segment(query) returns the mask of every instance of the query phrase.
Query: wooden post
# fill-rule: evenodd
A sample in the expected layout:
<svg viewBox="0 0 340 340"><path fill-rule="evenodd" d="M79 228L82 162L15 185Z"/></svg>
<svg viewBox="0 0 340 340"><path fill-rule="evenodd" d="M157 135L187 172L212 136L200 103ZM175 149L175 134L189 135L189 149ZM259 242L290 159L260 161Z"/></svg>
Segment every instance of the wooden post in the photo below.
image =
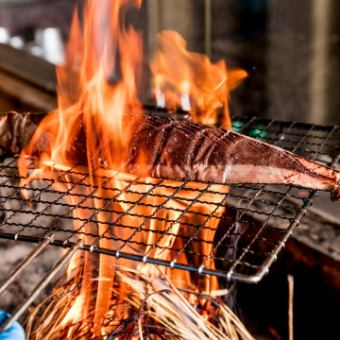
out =
<svg viewBox="0 0 340 340"><path fill-rule="evenodd" d="M314 123L321 123L326 122L327 114L329 106L328 101L329 97L328 92L329 66L330 68L329 55L330 25L331 7L331 0L313 0L312 25L312 34L311 59L311 66L310 70L311 74L310 90L311 92L310 99L310 121Z"/></svg>

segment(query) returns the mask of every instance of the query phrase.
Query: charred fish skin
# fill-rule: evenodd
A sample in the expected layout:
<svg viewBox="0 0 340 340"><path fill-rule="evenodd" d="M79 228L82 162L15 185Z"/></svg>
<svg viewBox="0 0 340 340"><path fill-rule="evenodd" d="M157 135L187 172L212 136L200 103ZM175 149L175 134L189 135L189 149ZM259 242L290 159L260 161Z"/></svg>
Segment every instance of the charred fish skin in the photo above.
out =
<svg viewBox="0 0 340 340"><path fill-rule="evenodd" d="M149 176L174 180L185 180L226 184L289 184L317 190L331 190L332 198L338 200L340 195L339 185L340 181L340 173L326 166L310 161L283 149L238 133L213 127L206 127L186 121L180 121L163 118L146 116L142 121L138 121L134 136L130 143L130 150L125 170L141 176Z"/></svg>
<svg viewBox="0 0 340 340"><path fill-rule="evenodd" d="M7 153L18 154L24 146L28 143L37 127L45 115L37 113L20 113L13 111L9 111L0 114L0 155Z"/></svg>

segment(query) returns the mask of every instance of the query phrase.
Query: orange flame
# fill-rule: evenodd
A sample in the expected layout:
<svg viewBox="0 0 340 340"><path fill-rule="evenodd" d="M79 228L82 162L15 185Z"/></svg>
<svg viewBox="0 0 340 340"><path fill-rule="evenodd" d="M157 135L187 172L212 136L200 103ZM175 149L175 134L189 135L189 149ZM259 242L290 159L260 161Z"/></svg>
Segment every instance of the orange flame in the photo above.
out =
<svg viewBox="0 0 340 340"><path fill-rule="evenodd" d="M79 149L86 149L86 158L90 171L101 166L117 168L125 154L131 132L129 124L124 124L125 117L132 113L135 117L141 114L141 105L137 97L137 85L141 76L142 44L140 34L131 28L125 29L120 23L121 9L130 4L140 5L142 1L122 0L105 0L99 1L89 0L84 11L84 24L82 29L79 20L79 14L75 13L71 29L70 38L67 48L65 65L57 67L58 91L58 109L50 114L42 123L35 134L31 143L26 152L30 155L39 154L42 167L44 161L48 160L57 164L72 165L76 162L85 161L79 159ZM110 12L110 20L102 20L107 17ZM48 147L41 145L48 142ZM38 152L40 148L44 153Z"/></svg>
<svg viewBox="0 0 340 340"><path fill-rule="evenodd" d="M219 112L221 112L223 117L223 127L230 130L231 126L228 104L229 92L235 88L247 75L245 71L240 69L228 70L224 61L221 60L216 63L212 63L207 56L188 51L186 41L177 32L171 31L164 31L159 34L160 49L156 54L152 63L151 68L153 76L153 92L158 106L170 108L174 110L180 108L191 113L193 121L199 123L206 125L217 125L219 118Z"/></svg>
<svg viewBox="0 0 340 340"><path fill-rule="evenodd" d="M166 209L157 209L163 202L157 195L170 197L182 183L169 183L174 189L157 188L155 194L144 200L144 205L136 208L135 216L151 216L157 212L158 221L147 219L145 232L138 229L143 222L140 217L121 216L120 212L127 211L130 207L124 203L112 202L112 214L103 212L104 198L112 198L110 188L117 188L126 202L137 200L138 194L129 194L124 191L130 175L116 176L127 154L129 144L134 132L134 125L130 119L142 116L142 108L138 99L137 86L141 76L142 44L140 35L131 28L125 29L121 22L123 9L128 5L141 6L141 0L87 0L82 26L77 11L74 16L64 65L57 68L58 88L58 108L44 119L29 144L23 151L19 160L20 175L29 180L23 180L22 185L26 185L34 178L52 178L55 187L62 192L70 193L66 200L77 208L73 209L74 229L83 231L82 238L85 244L92 245L96 240L92 235L102 236L107 233L121 240L130 239L140 246L127 250L138 255L143 254L169 262L177 252L171 249L184 249L183 239L194 236L194 231L186 226L191 222L203 225L207 222L193 213L200 211L204 217L211 214L210 204L196 204L184 220L179 219L180 212L189 208L189 202L171 198L166 204L179 208L173 212ZM186 51L185 41L176 32L163 32L160 36L162 50L158 52L151 66L154 77L155 97L169 108L182 108L191 111L194 120L206 124L216 124L219 112L221 108L224 115L224 126L231 127L227 103L229 92L246 75L244 71L227 71L225 62L211 63L207 57ZM112 303L112 290L116 277L114 267L132 265L125 260L113 258L107 255L96 255L86 252L73 258L68 271L69 277L74 268L82 266L82 280L80 293L60 325L91 320L93 334L99 337L108 332L102 326ZM214 269L214 262L209 256L213 249L214 235L224 210L221 206L207 224L207 231L201 231L197 239L192 242L188 251L201 255L192 261L197 266L204 261L205 268ZM210 276L198 281L198 277L185 271L165 269L165 274L179 287L189 290L209 292L218 289L217 279ZM122 241L100 237L97 247L112 250L125 250ZM119 282L121 295L115 298L121 303L128 292L123 282ZM219 205L221 198L210 194L202 200ZM37 157L34 172L30 173L26 158ZM187 252L181 252L176 260L184 265L189 263ZM148 184L138 184L135 190L143 195L149 190ZM81 202L81 198L91 193L95 187L97 197ZM73 175L61 175L62 171L75 167L79 170ZM79 222L91 220L89 213L96 210L96 222ZM119 226L110 229L109 222L119 220ZM126 311L116 316L117 321L127 317ZM189 183L192 188L200 189L203 184ZM190 190L177 193L190 198ZM152 271L151 267L143 266L140 271ZM75 182L82 182L88 186L74 186ZM220 186L219 191L227 192L227 186ZM161 232L166 230L169 235L160 237ZM63 183L59 183L60 176L65 176ZM94 281L97 288L93 294ZM150 185L155 180L148 178ZM121 226L130 224L130 229ZM178 221L170 224L167 220ZM205 240L204 245L199 239ZM159 248L152 246L157 243Z"/></svg>
<svg viewBox="0 0 340 340"><path fill-rule="evenodd" d="M131 28L125 28L122 24L124 8L129 5L141 6L141 1L125 0L88 0L85 7L82 26L79 19L79 12L74 14L66 56L65 65L57 67L58 91L58 108L44 119L35 133L29 146L22 152L19 162L20 174L24 177L28 176L29 172L26 156L36 156L38 160L35 165L36 169L22 185L35 178L56 178L54 186L59 190L66 190L58 181L58 171L64 168L87 164L89 175L86 181L89 187L98 186L98 198L84 204L100 211L104 202L99 198L105 196L102 180L95 172L100 168L118 169L126 153L132 131L132 124L125 124L126 117L133 113L133 117L138 117L142 112L140 103L137 96L137 85L141 76L142 44L140 34ZM115 274L113 270L114 259L106 255L99 255L98 274L94 274L93 270L95 257L90 254L85 254L80 258L75 256L70 267L78 266L83 262L84 270L81 291L73 306L65 317L64 322L93 319L93 333L99 336L102 332L101 326L111 303L111 292ZM103 235L108 229L106 221L115 216L107 216L99 211L97 215L98 224L90 223L80 227L75 221L74 229L83 228L84 233ZM88 217L89 211L85 209L75 209L72 215L83 219ZM111 249L118 248L107 239L101 239L98 246L102 248ZM85 194L90 190L85 187L73 189L71 184L66 185L68 190L74 193ZM95 275L98 275L97 298L93 299L91 288ZM67 199L69 203L78 205L77 196L70 195ZM93 244L94 240L89 236L82 235L84 243ZM108 184L118 188L120 184L112 181ZM121 206L116 208L122 210Z"/></svg>

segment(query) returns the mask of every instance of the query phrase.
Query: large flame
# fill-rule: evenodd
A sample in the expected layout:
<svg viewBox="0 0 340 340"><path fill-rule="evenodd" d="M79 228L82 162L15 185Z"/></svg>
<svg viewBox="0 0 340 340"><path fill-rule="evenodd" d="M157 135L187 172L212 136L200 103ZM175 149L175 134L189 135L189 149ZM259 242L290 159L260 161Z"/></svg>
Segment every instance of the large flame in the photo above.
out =
<svg viewBox="0 0 340 340"><path fill-rule="evenodd" d="M140 6L142 1L122 0L88 0L86 4L83 16L76 12L74 16L64 65L57 68L58 88L58 108L44 119L29 144L23 151L19 160L19 167L23 187L33 179L42 178L51 178L56 189L65 193L67 202L73 205L74 229L83 231L80 236L85 244L109 250L122 251L169 261L176 255L179 263L184 264L193 263L196 267L203 263L206 268L213 269L215 265L211 257L215 233L225 208L219 207L208 221L206 217L211 215L213 207L221 203L221 195L206 194L202 199L203 203L190 207L190 195L206 186L196 183L188 183L185 190L177 190L183 183L169 182L166 188L157 186L152 195L143 200L143 205L135 208L133 217L123 213L131 210L131 206L125 202L134 202L150 190L150 185L157 183L156 179L147 178L144 184L135 184L133 195L124 190L134 179L133 175L120 173L134 129L131 118L142 117L142 107L138 99L137 87L141 77L142 43L140 34L124 24L123 10L129 5ZM216 123L219 109L223 110L225 126L230 127L230 121L227 105L228 92L246 75L243 71L227 72L224 62L212 63L206 57L185 51L185 41L174 32L163 32L161 36L161 48L152 64L152 68L157 96L163 95L167 107L174 108L182 107L192 112L194 120L204 123ZM116 272L115 267L128 267L149 278L160 276L158 271L147 265L140 265L106 255L86 252L77 254L72 260L67 272L69 283L77 277L77 295L63 307L63 312L55 318L60 322L53 328L56 333L63 327L78 323L90 324L92 333L96 336L106 336L114 326L104 326L108 315L118 323L130 315L132 306L113 311L112 304L125 306L131 299L127 281L121 280ZM203 280L185 271L166 269L162 273L177 287L188 291L208 293L219 289L217 278L206 276ZM120 191L120 201L113 201L107 205L113 194L112 188ZM206 226L198 232L188 227L189 223ZM27 159L35 159L34 170L30 170ZM183 242L184 237L193 239L188 248ZM216 189L221 193L229 191L226 186L220 186ZM180 219L181 212L188 209L192 212ZM199 303L209 309L208 301L201 299ZM188 296L195 305L198 301L195 295ZM160 210L164 197L168 197L166 205ZM190 260L188 253L201 254ZM157 215L157 219L141 217ZM109 227L111 222L117 223L116 227ZM180 200L181 195L188 200ZM70 327L69 338L73 334Z"/></svg>
<svg viewBox="0 0 340 340"><path fill-rule="evenodd" d="M79 21L80 15L76 12L74 16L67 48L65 65L57 67L58 91L58 108L53 112L42 122L34 136L32 141L26 152L31 155L38 153L43 166L46 160L59 164L72 166L76 163L87 163L91 173L97 168L101 166L117 168L125 156L131 133L130 129L131 125L124 123L127 116L131 114L135 117L141 114L141 106L137 96L137 86L141 75L142 45L140 34L130 27L126 29L121 22L122 9L130 4L140 5L140 1L124 0L105 0L97 1L91 0L86 2L82 26ZM79 151L85 149L86 159L79 159ZM39 152L39 148L43 149L43 153ZM42 145L45 141L49 146Z"/></svg>

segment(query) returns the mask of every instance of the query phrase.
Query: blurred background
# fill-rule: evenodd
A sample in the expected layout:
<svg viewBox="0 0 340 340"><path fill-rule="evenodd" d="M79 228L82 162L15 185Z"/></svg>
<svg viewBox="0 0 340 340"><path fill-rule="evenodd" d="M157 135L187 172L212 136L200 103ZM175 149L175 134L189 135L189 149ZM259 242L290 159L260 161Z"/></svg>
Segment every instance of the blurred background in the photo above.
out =
<svg viewBox="0 0 340 340"><path fill-rule="evenodd" d="M340 122L340 96L336 95L340 84L340 22L338 18L340 3L336 0L174 0L145 0L140 13L132 12L130 16L136 26L144 31L146 53L151 57L157 45L156 36L157 32L163 29L175 29L187 39L191 50L209 54L213 60L225 59L229 67L239 66L247 70L250 76L232 95L232 113L237 114L246 114L285 120L295 120L316 123L332 124ZM47 110L54 106L54 71L50 64L59 64L63 59L63 49L67 36L73 8L75 4L83 1L67 0L0 0L0 110L9 108Z"/></svg>

